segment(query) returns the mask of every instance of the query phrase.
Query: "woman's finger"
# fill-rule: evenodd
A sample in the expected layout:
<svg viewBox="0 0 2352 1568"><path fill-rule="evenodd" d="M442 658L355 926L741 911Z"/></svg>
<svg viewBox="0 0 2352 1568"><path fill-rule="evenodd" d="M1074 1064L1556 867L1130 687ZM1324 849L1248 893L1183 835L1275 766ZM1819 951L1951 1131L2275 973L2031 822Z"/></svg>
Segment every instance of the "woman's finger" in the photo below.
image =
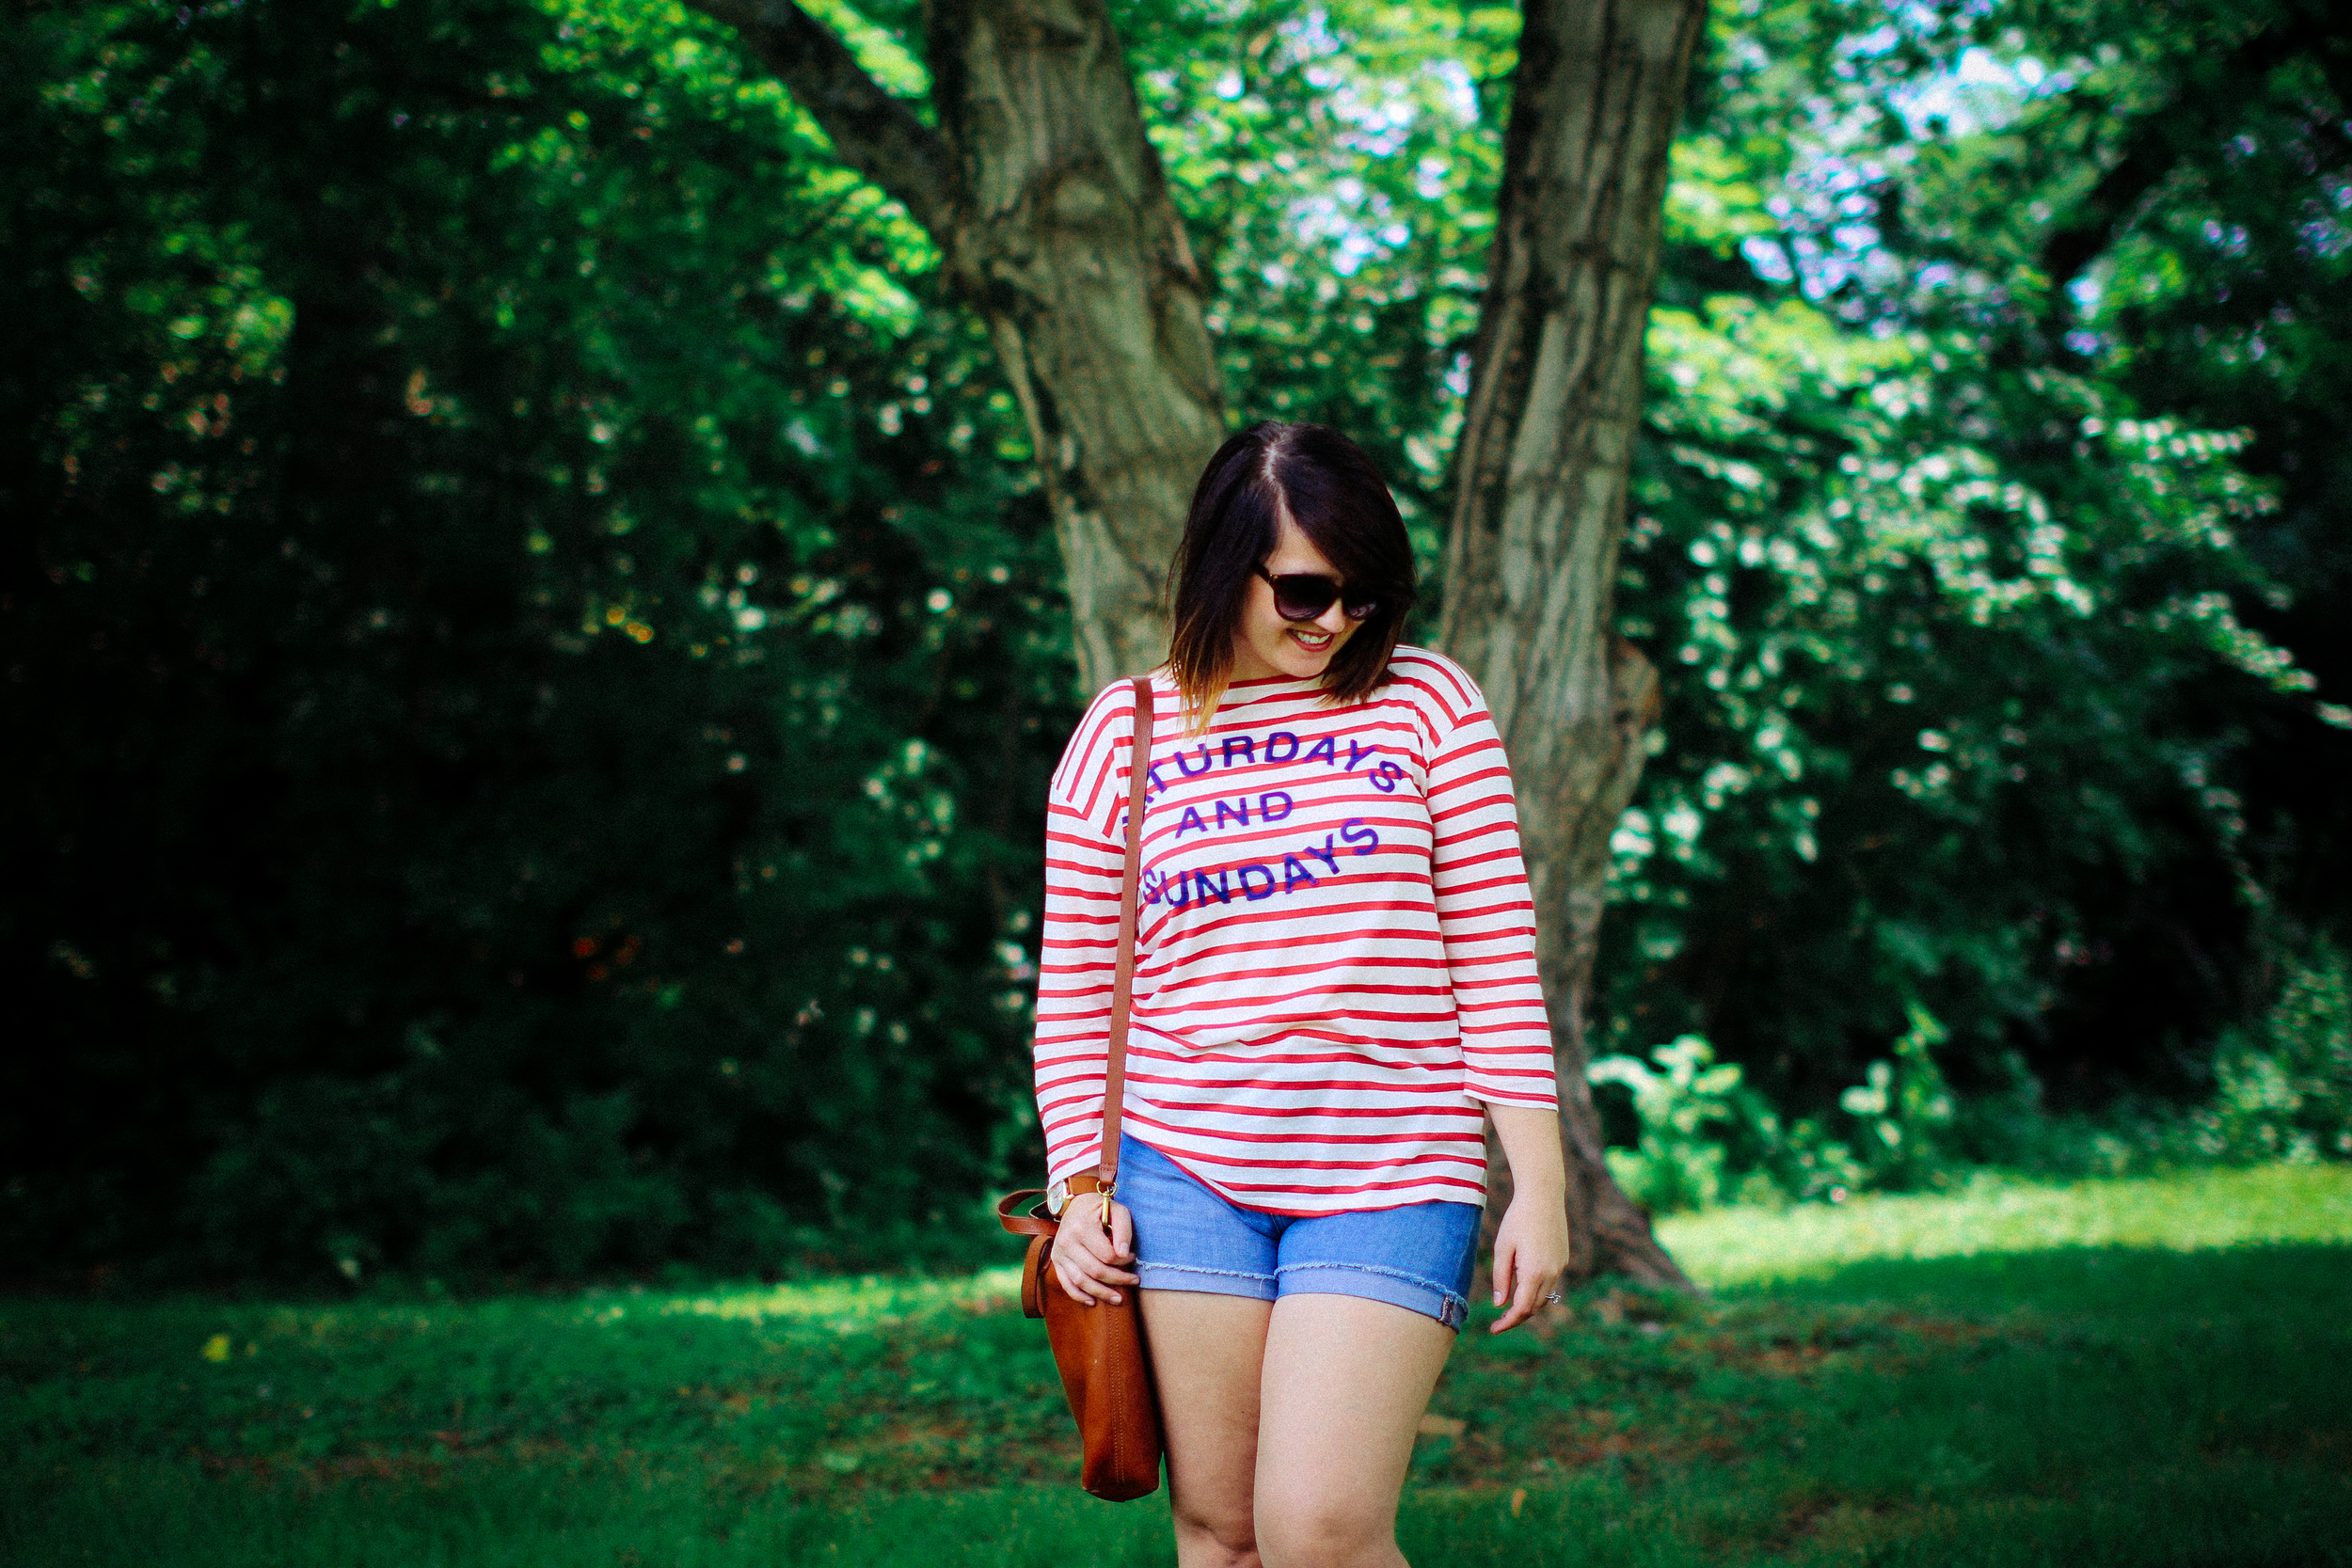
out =
<svg viewBox="0 0 2352 1568"><path fill-rule="evenodd" d="M1111 1260L1120 1263L1133 1262L1135 1258L1133 1215L1125 1205L1114 1202L1111 1206L1112 1223L1111 1240L1113 1250Z"/></svg>
<svg viewBox="0 0 2352 1568"><path fill-rule="evenodd" d="M1086 1271L1090 1277L1128 1284L1136 1283L1136 1275L1119 1266L1129 1259L1129 1254L1113 1234L1103 1229L1097 1217L1089 1217L1073 1225L1065 1225L1062 1234L1073 1235L1089 1260Z"/></svg>
<svg viewBox="0 0 2352 1568"><path fill-rule="evenodd" d="M1532 1317L1537 1304L1542 1284L1540 1275L1531 1270L1521 1272L1517 1280L1509 1310L1493 1325L1492 1332L1502 1333Z"/></svg>
<svg viewBox="0 0 2352 1568"><path fill-rule="evenodd" d="M1057 1233L1052 1255L1068 1294L1089 1304L1095 1301L1118 1302L1121 1299L1118 1286L1136 1284L1136 1275L1116 1266L1113 1259L1114 1240L1101 1229L1098 1220L1078 1219L1064 1225Z"/></svg>
<svg viewBox="0 0 2352 1568"><path fill-rule="evenodd" d="M1493 1304L1500 1308L1504 1303L1512 1290L1517 1260L1517 1249L1515 1242L1506 1237L1498 1237L1493 1256L1491 1269L1493 1291Z"/></svg>
<svg viewBox="0 0 2352 1568"><path fill-rule="evenodd" d="M1065 1264L1057 1254L1054 1260L1056 1278L1064 1292L1080 1305L1089 1307L1095 1305L1097 1299L1092 1282L1076 1274Z"/></svg>
<svg viewBox="0 0 2352 1568"><path fill-rule="evenodd" d="M1107 1282L1098 1281L1094 1274L1104 1268L1081 1248L1064 1248L1057 1246L1053 1255L1056 1271L1065 1291L1082 1305L1090 1306L1099 1301L1115 1301L1119 1298L1115 1288Z"/></svg>

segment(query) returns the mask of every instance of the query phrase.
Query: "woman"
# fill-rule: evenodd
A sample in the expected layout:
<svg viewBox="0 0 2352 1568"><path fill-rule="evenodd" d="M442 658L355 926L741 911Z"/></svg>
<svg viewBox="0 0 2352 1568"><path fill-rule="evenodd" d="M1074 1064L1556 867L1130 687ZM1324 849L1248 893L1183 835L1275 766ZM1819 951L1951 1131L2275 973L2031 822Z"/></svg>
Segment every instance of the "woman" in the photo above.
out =
<svg viewBox="0 0 2352 1568"><path fill-rule="evenodd" d="M1396 642L1414 592L1411 548L1392 498L1366 455L1342 435L1314 425L1263 423L1228 440L1200 480L1176 563L1171 658L1156 673L1118 1202L1067 1204L1068 1180L1097 1166L1135 703L1126 681L1095 699L1053 778L1036 1053L1038 1095L1061 1225L1052 1256L1062 1289L1083 1303L1137 1289L1164 1416L1181 1567L1401 1564L1393 1520L1414 1435L1466 1307L1485 1187L1483 1118L1491 1115L1515 1179L1493 1259L1498 1331L1518 1324L1553 1293L1569 1257L1549 1041L1506 759L1477 688L1449 659Z"/></svg>

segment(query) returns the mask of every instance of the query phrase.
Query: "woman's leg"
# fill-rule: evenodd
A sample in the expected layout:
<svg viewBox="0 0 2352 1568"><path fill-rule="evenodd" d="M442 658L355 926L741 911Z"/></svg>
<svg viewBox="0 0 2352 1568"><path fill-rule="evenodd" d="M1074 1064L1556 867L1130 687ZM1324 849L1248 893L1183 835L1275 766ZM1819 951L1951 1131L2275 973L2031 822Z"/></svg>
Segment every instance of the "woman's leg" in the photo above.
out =
<svg viewBox="0 0 2352 1568"><path fill-rule="evenodd" d="M1286 1294L1274 1305L1264 1341L1255 1472L1255 1535L1266 1568L1402 1568L1406 1561L1394 1542L1395 1514L1417 1428L1455 1335L1427 1315L1384 1302L1342 1294Z"/></svg>
<svg viewBox="0 0 2352 1568"><path fill-rule="evenodd" d="M1259 1430L1260 1378L1273 1303L1249 1297L1144 1288L1139 1297L1166 1433L1171 1497L1180 1568L1260 1568L1253 1527L1252 1481Z"/></svg>

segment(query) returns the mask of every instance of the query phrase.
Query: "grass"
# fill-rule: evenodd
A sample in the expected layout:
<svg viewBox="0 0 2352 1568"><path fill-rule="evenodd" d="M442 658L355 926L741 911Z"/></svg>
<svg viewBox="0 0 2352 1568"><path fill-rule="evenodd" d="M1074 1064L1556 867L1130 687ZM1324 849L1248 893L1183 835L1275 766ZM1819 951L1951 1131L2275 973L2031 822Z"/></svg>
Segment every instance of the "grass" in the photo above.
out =
<svg viewBox="0 0 2352 1568"><path fill-rule="evenodd" d="M1522 1335L1465 1335L1425 1424L1400 1533L1417 1564L1722 1564L2352 1566L2352 1171L2306 1165L2059 1188L1981 1182L1962 1193L1772 1212L1733 1210L1668 1223L1667 1241L1716 1294L1700 1302L1597 1286ZM1050 1361L1002 1271L950 1282L863 1281L704 1292L596 1291L460 1303L362 1299L331 1307L182 1301L0 1303L0 1560L8 1564L548 1565L1167 1563L1165 1497L1117 1507L1080 1497Z"/></svg>

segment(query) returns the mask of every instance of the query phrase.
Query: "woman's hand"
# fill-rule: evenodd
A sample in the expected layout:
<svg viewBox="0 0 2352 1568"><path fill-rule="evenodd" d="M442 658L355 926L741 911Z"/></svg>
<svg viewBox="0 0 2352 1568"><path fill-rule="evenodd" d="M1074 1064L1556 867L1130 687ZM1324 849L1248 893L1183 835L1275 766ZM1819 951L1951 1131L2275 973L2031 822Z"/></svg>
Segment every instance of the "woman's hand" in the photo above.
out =
<svg viewBox="0 0 2352 1568"><path fill-rule="evenodd" d="M1557 1292L1570 1257L1570 1243L1564 1201L1559 1194L1531 1195L1521 1189L1516 1193L1497 1233L1493 1256L1494 1302L1499 1307L1509 1302L1508 1311L1492 1325L1491 1332L1502 1333L1522 1323Z"/></svg>
<svg viewBox="0 0 2352 1568"><path fill-rule="evenodd" d="M1508 1307L1490 1331L1501 1334L1528 1320L1539 1307L1556 1298L1572 1253L1565 1205L1565 1172L1557 1115L1547 1109L1494 1104L1487 1107L1513 1175L1514 1196L1498 1230L1493 1254L1494 1305Z"/></svg>
<svg viewBox="0 0 2352 1568"><path fill-rule="evenodd" d="M1108 1205L1111 1225L1106 1232L1103 1224L1104 1204L1095 1194L1073 1195L1053 1240L1051 1255L1057 1276L1066 1293L1083 1306L1122 1301L1119 1287L1136 1285L1138 1276L1122 1266L1134 1262L1132 1216L1125 1205L1113 1201Z"/></svg>

